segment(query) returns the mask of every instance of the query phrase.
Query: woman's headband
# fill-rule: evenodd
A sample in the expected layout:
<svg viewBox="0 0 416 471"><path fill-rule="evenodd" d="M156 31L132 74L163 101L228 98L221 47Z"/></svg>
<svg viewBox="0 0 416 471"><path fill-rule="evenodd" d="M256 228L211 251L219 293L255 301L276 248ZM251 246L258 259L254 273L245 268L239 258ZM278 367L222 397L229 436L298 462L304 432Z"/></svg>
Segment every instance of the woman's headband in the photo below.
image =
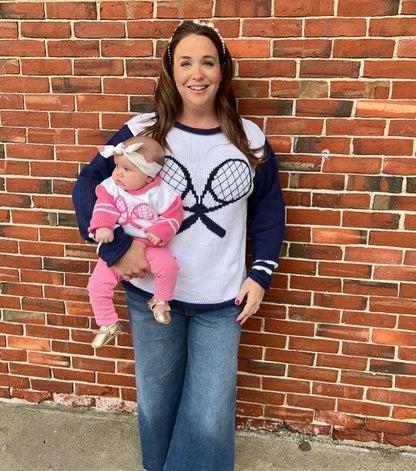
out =
<svg viewBox="0 0 416 471"><path fill-rule="evenodd" d="M132 163L141 170L144 174L149 176L153 178L158 174L162 167L161 165L147 158L141 154L136 151L142 147L143 143L139 143L133 144L126 146L122 143L120 143L116 146L109 145L105 146L97 146L98 151L104 158L108 158L114 155L123 155Z"/></svg>
<svg viewBox="0 0 416 471"><path fill-rule="evenodd" d="M199 20L192 20L192 24L193 23L198 26L207 27L213 30L217 35L220 40L222 45L222 50L224 60L225 58L226 52L226 48L225 43L219 31L212 22L203 22ZM169 63L172 63L172 59L171 50L170 48L173 37L175 35L176 29L169 41L167 49L167 53L169 61ZM190 21L188 20L182 20L180 24L178 25L177 29L186 21Z"/></svg>

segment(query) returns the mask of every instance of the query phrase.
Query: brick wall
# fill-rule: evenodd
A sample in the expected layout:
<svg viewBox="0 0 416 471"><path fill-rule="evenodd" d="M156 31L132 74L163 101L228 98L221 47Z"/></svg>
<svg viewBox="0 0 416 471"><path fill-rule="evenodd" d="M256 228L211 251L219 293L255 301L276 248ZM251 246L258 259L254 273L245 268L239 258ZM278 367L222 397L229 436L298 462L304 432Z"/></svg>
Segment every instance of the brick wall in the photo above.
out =
<svg viewBox="0 0 416 471"><path fill-rule="evenodd" d="M245 324L240 353L238 426L247 429L287 430L329 435L336 439L416 446L416 171L415 155L416 111L416 0L288 0L145 1L0 2L0 196L0 397L134 411L135 391L131 337L123 334L115 346L104 347L95 354L89 344L94 326L85 286L96 259L95 248L83 242L77 231L70 193L81 166L95 155L94 145L101 144L132 115L151 109L159 56L180 18L213 18L235 59L238 76L235 85L241 113L255 120L264 129L278 155L287 205L288 228L281 265L259 315ZM122 291L115 297L122 318L127 319Z"/></svg>

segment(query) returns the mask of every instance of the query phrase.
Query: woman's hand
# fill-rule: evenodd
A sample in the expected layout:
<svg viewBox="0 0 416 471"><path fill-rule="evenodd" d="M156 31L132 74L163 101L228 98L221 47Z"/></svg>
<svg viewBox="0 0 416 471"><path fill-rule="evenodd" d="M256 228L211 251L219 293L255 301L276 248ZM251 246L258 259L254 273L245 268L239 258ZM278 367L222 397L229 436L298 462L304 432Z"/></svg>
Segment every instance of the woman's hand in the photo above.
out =
<svg viewBox="0 0 416 471"><path fill-rule="evenodd" d="M147 245L137 240L133 240L132 244L125 254L113 265L114 267L120 274L125 281L129 281L134 278L145 278L146 273L150 272L150 267L145 256L145 250Z"/></svg>
<svg viewBox="0 0 416 471"><path fill-rule="evenodd" d="M248 318L254 314L258 312L263 299L265 293L265 289L258 284L257 282L250 278L247 278L243 284L239 294L236 299L235 302L236 305L240 305L245 299L245 305L243 310L237 318L236 321L243 325Z"/></svg>

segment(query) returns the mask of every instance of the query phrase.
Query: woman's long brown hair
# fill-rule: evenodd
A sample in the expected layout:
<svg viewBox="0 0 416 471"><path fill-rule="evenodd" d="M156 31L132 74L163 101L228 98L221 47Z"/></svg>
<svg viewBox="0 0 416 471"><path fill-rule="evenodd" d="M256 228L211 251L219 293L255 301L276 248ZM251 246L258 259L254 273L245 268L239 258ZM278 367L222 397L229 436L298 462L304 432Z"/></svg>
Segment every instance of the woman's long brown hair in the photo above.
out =
<svg viewBox="0 0 416 471"><path fill-rule="evenodd" d="M238 148L249 160L251 164L255 167L264 161L264 146L259 149L251 149L241 119L237 111L236 100L231 85L233 73L233 66L231 57L220 36L212 27L191 21L183 21L175 31L167 47L162 56L161 65L161 70L155 93L155 105L156 117L155 122L146 129L145 134L149 134L163 146L168 149L166 137L174 125L177 117L182 110L182 100L173 79L173 66L172 62L177 44L188 35L193 34L202 35L208 37L216 47L221 64L222 72L222 77L216 98L216 110L221 130L234 146ZM259 153L263 156L259 158Z"/></svg>

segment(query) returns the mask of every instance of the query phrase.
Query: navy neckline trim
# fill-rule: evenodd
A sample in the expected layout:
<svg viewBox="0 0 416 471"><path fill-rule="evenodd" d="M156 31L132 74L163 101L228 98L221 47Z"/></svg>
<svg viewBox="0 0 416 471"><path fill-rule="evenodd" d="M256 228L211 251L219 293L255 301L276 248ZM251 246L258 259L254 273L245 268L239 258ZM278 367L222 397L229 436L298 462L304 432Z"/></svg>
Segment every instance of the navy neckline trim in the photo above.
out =
<svg viewBox="0 0 416 471"><path fill-rule="evenodd" d="M190 127L179 122L175 122L175 127L181 130L195 134L206 135L211 135L215 134L220 133L222 132L220 127L219 126L214 128L206 129L196 128Z"/></svg>

